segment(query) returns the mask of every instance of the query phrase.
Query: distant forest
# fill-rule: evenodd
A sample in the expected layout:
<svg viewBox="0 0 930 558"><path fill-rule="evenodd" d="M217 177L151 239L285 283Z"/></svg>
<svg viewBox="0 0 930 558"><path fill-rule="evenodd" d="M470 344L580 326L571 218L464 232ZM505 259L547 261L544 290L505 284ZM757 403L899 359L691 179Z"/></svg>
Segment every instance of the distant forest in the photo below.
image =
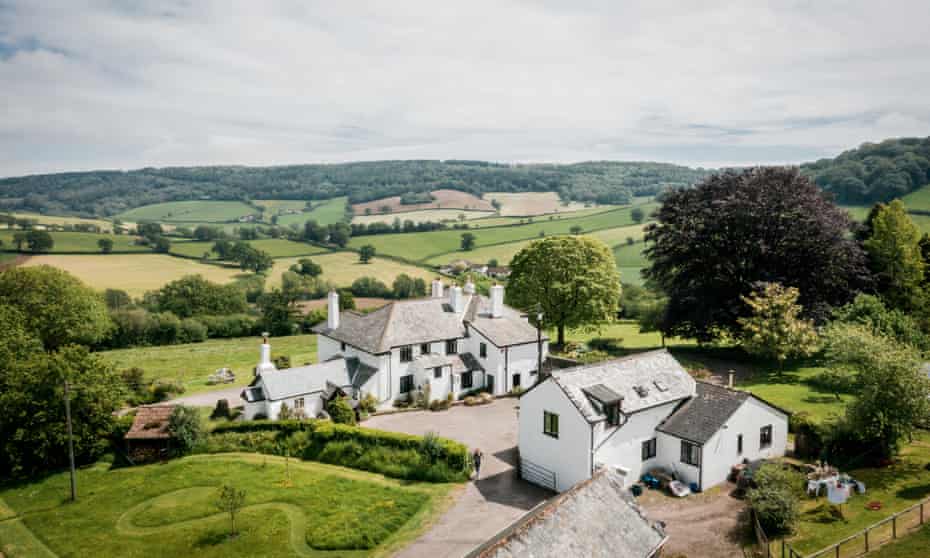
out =
<svg viewBox="0 0 930 558"><path fill-rule="evenodd" d="M802 171L812 177L821 188L834 194L839 203L862 205L888 201L905 195L930 183L930 137L890 139L877 143L866 143L855 149L847 151L832 159L824 159L801 166Z"/></svg>
<svg viewBox="0 0 930 558"><path fill-rule="evenodd" d="M663 163L637 162L592 162L564 165L537 164L511 165L472 161L411 160L337 164L266 167L221 166L205 167L147 168L130 171L95 171L26 176L0 180L0 209L7 210L106 217L136 207L160 202L203 199L223 200L276 199L312 200L347 195L351 204L390 196L422 193L441 188L449 188L480 195L486 192L509 192L556 191L565 200L616 204L629 203L633 196L654 195L665 189L686 186L701 180L710 171Z"/></svg>

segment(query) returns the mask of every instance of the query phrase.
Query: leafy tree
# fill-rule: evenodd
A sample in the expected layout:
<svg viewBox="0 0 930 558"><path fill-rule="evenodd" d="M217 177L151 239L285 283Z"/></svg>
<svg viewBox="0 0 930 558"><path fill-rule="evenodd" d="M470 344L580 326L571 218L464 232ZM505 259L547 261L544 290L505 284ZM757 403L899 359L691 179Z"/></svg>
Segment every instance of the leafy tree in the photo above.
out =
<svg viewBox="0 0 930 558"><path fill-rule="evenodd" d="M640 318L639 317L640 332L646 333L651 332L657 332L660 334L662 347L665 347L668 327L667 322L667 299L663 298L653 300L642 307Z"/></svg>
<svg viewBox="0 0 930 558"><path fill-rule="evenodd" d="M17 251L22 252L22 248L26 241L27 237L26 233L22 232L16 232L13 236L13 242L15 245Z"/></svg>
<svg viewBox="0 0 930 558"><path fill-rule="evenodd" d="M742 346L748 353L777 361L780 369L788 358L799 356L808 356L816 350L817 334L811 321L799 318L803 309L797 302L799 295L798 289L791 287L786 288L777 283L763 283L755 293L741 298L750 307L751 315L737 319L742 329Z"/></svg>
<svg viewBox="0 0 930 558"><path fill-rule="evenodd" d="M499 267L499 261L495 258L491 258L486 264L490 267Z"/></svg>
<svg viewBox="0 0 930 558"><path fill-rule="evenodd" d="M153 251L160 253L166 253L170 252L171 242L167 237L163 236L156 236L152 241Z"/></svg>
<svg viewBox="0 0 930 558"><path fill-rule="evenodd" d="M245 491L234 487L230 485L225 484L218 490L217 499L215 503L216 508L220 511L229 514L231 523L230 526L230 536L234 537L237 533L235 520L237 515L244 505L245 499Z"/></svg>
<svg viewBox="0 0 930 558"><path fill-rule="evenodd" d="M303 239L314 242L325 242L327 238L327 229L314 220L309 220L304 225Z"/></svg>
<svg viewBox="0 0 930 558"><path fill-rule="evenodd" d="M366 244L360 248L359 253L359 262L368 264L375 255L376 251L375 247L369 244Z"/></svg>
<svg viewBox="0 0 930 558"><path fill-rule="evenodd" d="M198 225L193 232L193 236L196 240L203 241L208 241L221 238L226 235L221 228L205 225Z"/></svg>
<svg viewBox="0 0 930 558"><path fill-rule="evenodd" d="M224 239L220 239L216 241L211 249L211 252L216 253L218 258L221 260L227 260L232 259L233 249L233 244L228 240Z"/></svg>
<svg viewBox="0 0 930 558"><path fill-rule="evenodd" d="M910 315L900 310L887 308L880 298L872 295L860 294L850 303L834 311L834 324L844 323L861 325L867 327L873 334L890 338L900 343L908 345L922 352L930 352L930 336L923 329L918 321Z"/></svg>
<svg viewBox="0 0 930 558"><path fill-rule="evenodd" d="M426 285L424 280L420 278L414 279L406 274L400 274L395 279L392 285L392 289L394 298L402 299L418 297L426 296Z"/></svg>
<svg viewBox="0 0 930 558"><path fill-rule="evenodd" d="M353 310L356 308L354 296L351 290L347 289L339 289L339 306L340 310Z"/></svg>
<svg viewBox="0 0 930 558"><path fill-rule="evenodd" d="M161 224L153 222L141 222L137 224L137 233L141 236L145 237L152 241L156 238L162 236L164 232Z"/></svg>
<svg viewBox="0 0 930 558"><path fill-rule="evenodd" d="M273 335L281 336L293 334L296 323L296 298L294 294L280 289L275 288L259 297L258 304L262 317L262 327Z"/></svg>
<svg viewBox="0 0 930 558"><path fill-rule="evenodd" d="M781 464L773 463L762 464L754 478L756 486L748 491L747 496L755 512L764 531L770 535L786 535L792 532L800 518L800 506L798 488L802 484L803 478L800 474L785 468Z"/></svg>
<svg viewBox="0 0 930 558"><path fill-rule="evenodd" d="M920 246L920 232L908 215L903 203L899 200L895 200L889 204L880 208L871 223L871 236L864 241L864 246L869 256L869 263L877 278L877 286L879 291L892 307L909 310L919 306L923 294L924 272L925 267Z"/></svg>
<svg viewBox="0 0 930 558"><path fill-rule="evenodd" d="M574 328L593 327L611 320L616 316L621 291L619 274L611 251L602 241L587 237L554 237L532 242L513 257L507 292L509 304L528 310L538 304L542 307L545 323L556 326L558 333L558 345L565 344L565 327Z"/></svg>
<svg viewBox="0 0 930 558"><path fill-rule="evenodd" d="M640 223L644 220L645 216L644 210L640 207L634 207L631 211L631 217L636 224Z"/></svg>
<svg viewBox="0 0 930 558"><path fill-rule="evenodd" d="M102 238L97 241L98 246L103 253L108 253L112 252L113 247L114 243L112 239L106 238Z"/></svg>
<svg viewBox="0 0 930 558"><path fill-rule="evenodd" d="M196 408L182 405L176 405L173 410L169 418L168 429L175 442L175 447L178 453L183 455L189 453L204 436L204 430L201 421L200 414Z"/></svg>
<svg viewBox="0 0 930 558"><path fill-rule="evenodd" d="M111 310L118 310L131 305L132 301L127 292L119 289L105 289L103 297L107 308Z"/></svg>
<svg viewBox="0 0 930 558"><path fill-rule="evenodd" d="M576 235L581 234L583 230L583 228L579 225L573 225L570 229L571 234Z"/></svg>
<svg viewBox="0 0 930 558"><path fill-rule="evenodd" d="M462 233L460 242L461 250L466 251L470 251L474 248L476 239L475 235L472 233L465 232L467 233Z"/></svg>
<svg viewBox="0 0 930 558"><path fill-rule="evenodd" d="M327 403L326 410L333 422L340 424L356 425L356 417L353 409L343 397L335 397Z"/></svg>
<svg viewBox="0 0 930 558"><path fill-rule="evenodd" d="M392 294L390 289L381 281L373 277L364 276L354 280L350 288L353 295L360 297L389 298Z"/></svg>
<svg viewBox="0 0 930 558"><path fill-rule="evenodd" d="M20 311L27 329L39 338L47 351L52 351L68 343L83 343L92 344L104 338L112 325L102 297L73 276L62 270L46 265L31 267L18 267L0 273L0 306L7 305Z"/></svg>
<svg viewBox="0 0 930 558"><path fill-rule="evenodd" d="M351 228L345 223L340 222L335 224L329 225L328 232L329 242L338 246L343 249L347 244L351 235Z"/></svg>
<svg viewBox="0 0 930 558"><path fill-rule="evenodd" d="M243 313L248 309L245 294L241 289L234 285L222 285L209 281L200 275L189 275L173 281L163 286L157 293L156 299L157 309L162 312L171 312L180 317L184 318L200 315L217 315Z"/></svg>
<svg viewBox="0 0 930 558"><path fill-rule="evenodd" d="M30 251L33 252L46 252L51 250L54 245L54 239L49 232L42 230L31 230L26 233L26 242Z"/></svg>
<svg viewBox="0 0 930 558"><path fill-rule="evenodd" d="M79 464L94 462L107 448L107 442L100 434L111 431L113 415L124 399L121 383L111 364L82 346L67 345L49 354L36 349L37 341L32 341L34 350L11 361L4 361L4 369L0 377L0 473L3 477L28 475L64 467L68 461L67 438L64 405L64 379L71 383L71 408L75 457ZM3 324L0 339L9 340L9 324ZM13 335L22 337L25 327L14 331ZM0 351L10 342L0 341Z"/></svg>
<svg viewBox="0 0 930 558"><path fill-rule="evenodd" d="M805 316L819 321L828 318L830 308L845 304L870 280L864 253L849 235L852 226L848 214L823 197L814 184L795 168L761 167L712 175L696 187L669 192L655 215L658 222L647 225L645 254L652 261L643 274L669 296L668 323L674 333L706 340L711 339L719 332L736 330L738 318L747 315L749 308L742 300L758 282L771 282L798 289Z"/></svg>
<svg viewBox="0 0 930 558"><path fill-rule="evenodd" d="M308 258L300 258L297 264L292 265L290 269L295 272L301 275L311 277L317 277L322 274L322 267Z"/></svg>

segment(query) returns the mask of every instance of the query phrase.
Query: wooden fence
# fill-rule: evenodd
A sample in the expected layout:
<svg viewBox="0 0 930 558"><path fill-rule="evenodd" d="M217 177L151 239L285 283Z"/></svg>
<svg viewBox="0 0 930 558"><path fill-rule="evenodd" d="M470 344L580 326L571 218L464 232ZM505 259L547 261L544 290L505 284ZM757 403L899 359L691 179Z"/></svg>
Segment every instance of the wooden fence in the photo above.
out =
<svg viewBox="0 0 930 558"><path fill-rule="evenodd" d="M811 554L806 555L796 550L784 540L778 542L769 540L753 512L752 520L760 555L766 558L857 558L877 549L881 546L922 526L929 520L927 516L930 511L930 497L908 508L879 521L856 533Z"/></svg>

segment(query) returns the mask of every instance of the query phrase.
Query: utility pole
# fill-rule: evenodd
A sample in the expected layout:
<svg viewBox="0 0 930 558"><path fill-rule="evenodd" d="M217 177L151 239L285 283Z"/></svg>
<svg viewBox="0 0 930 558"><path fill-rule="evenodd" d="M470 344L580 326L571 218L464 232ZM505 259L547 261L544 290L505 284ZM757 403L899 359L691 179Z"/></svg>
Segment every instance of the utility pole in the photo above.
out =
<svg viewBox="0 0 930 558"><path fill-rule="evenodd" d="M70 401L70 388L68 380L64 379L64 392L66 419L67 425L68 444L70 471L70 479L71 501L76 501L76 476L73 443L73 434Z"/></svg>

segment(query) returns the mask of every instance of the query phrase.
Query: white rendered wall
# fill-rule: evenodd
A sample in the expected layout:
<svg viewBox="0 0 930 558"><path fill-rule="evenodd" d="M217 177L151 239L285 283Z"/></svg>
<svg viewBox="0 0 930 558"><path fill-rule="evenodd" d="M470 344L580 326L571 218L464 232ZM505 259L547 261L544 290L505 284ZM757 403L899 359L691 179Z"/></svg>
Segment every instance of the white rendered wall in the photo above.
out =
<svg viewBox="0 0 930 558"><path fill-rule="evenodd" d="M675 473L679 479L688 484L693 482L700 483L700 471L698 467L682 463L680 459L681 455L681 439L661 432L657 432L657 454L656 465L666 471Z"/></svg>
<svg viewBox="0 0 930 558"><path fill-rule="evenodd" d="M642 462L642 443L656 437L655 429L675 408L679 402L675 401L629 415L626 423L618 428L608 427L605 422L599 423L595 426L595 468L599 465L618 466L628 471L626 478L627 484L637 481L643 474L660 463L657 441L656 457Z"/></svg>
<svg viewBox="0 0 930 558"><path fill-rule="evenodd" d="M561 492L566 490L578 482L589 478L591 474L591 431L590 426L560 388L550 380L540 385L520 398L518 440L520 457L555 473L557 490ZM555 438L543 433L544 410L559 414L559 437Z"/></svg>

